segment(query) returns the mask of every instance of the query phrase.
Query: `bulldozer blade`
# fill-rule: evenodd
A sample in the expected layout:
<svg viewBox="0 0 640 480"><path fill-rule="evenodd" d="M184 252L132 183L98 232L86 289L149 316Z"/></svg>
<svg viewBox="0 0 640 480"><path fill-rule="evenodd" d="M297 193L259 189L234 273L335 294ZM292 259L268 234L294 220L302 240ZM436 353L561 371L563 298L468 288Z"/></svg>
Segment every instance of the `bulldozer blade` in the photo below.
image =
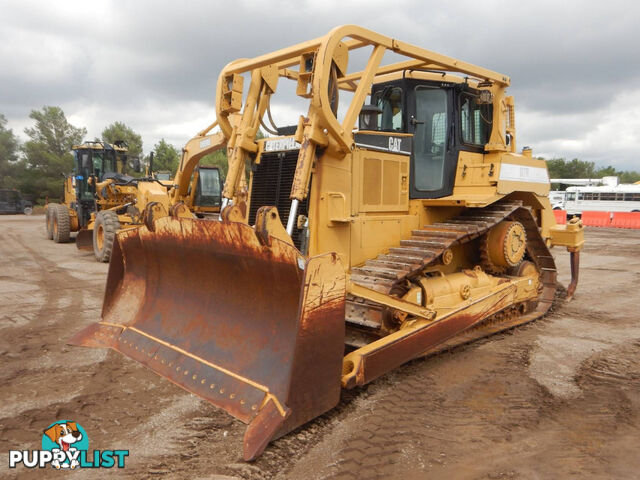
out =
<svg viewBox="0 0 640 480"><path fill-rule="evenodd" d="M83 230L78 231L75 242L78 249L83 250L93 250L93 230L81 229Z"/></svg>
<svg viewBox="0 0 640 480"><path fill-rule="evenodd" d="M270 246L262 244L251 227L241 223L166 217L155 221L153 232L144 227L117 233L109 268L101 320L77 334L70 342L76 345L112 348L138 361L187 390L207 400L249 425L244 437L244 459L255 459L271 440L288 432L332 408L338 403L344 346L345 272L337 254L328 254L306 258L292 245L270 236Z"/></svg>

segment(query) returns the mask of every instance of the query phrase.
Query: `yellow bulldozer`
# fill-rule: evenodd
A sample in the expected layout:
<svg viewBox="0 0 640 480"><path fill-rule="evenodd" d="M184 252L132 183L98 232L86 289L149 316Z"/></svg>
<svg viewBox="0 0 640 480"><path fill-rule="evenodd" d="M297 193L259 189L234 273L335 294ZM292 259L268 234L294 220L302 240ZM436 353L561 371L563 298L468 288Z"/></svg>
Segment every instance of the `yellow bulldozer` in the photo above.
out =
<svg viewBox="0 0 640 480"><path fill-rule="evenodd" d="M319 38L258 57L233 61L222 70L217 83L216 110L220 132L209 134L215 123L186 145L191 159L205 148L227 148L229 168L224 185L220 220L158 216L152 226L118 232L108 275L101 320L74 336L72 344L114 348L248 424L244 439L244 459L255 459L270 442L336 406L342 389L365 384L408 361L540 318L551 307L557 287L552 245L569 249L572 278L567 290L570 298L576 288L583 229L578 220L556 226L548 196L549 180L545 161L532 156L530 148L517 152L514 99L505 92L511 81L507 76L355 26L341 26ZM270 110L271 97L288 89L309 103L293 125L277 127ZM260 126L277 135L257 140ZM251 172L247 183L245 165Z"/></svg>

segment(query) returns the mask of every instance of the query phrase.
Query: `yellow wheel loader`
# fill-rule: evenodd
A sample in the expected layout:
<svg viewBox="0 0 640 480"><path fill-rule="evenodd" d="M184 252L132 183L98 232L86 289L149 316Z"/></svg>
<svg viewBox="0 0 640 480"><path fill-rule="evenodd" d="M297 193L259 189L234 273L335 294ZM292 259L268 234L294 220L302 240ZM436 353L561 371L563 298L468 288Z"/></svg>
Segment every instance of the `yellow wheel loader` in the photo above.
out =
<svg viewBox="0 0 640 480"><path fill-rule="evenodd" d="M45 222L48 237L58 243L69 242L71 232L78 232L75 245L80 249L93 250L97 261L108 262L112 251L115 235L118 230L137 227L143 224L145 210L149 205L161 204L165 209L169 209L169 199L166 186L156 179L150 178L135 178L125 174L128 150L125 142L117 142L112 145L105 142L87 142L73 147L74 163L74 173L65 178L62 204L51 203L46 206Z"/></svg>
<svg viewBox="0 0 640 480"><path fill-rule="evenodd" d="M410 360L534 320L549 310L557 288L552 246L565 246L571 253L572 280L568 288L569 298L576 288L583 229L579 221L556 226L548 196L549 180L545 161L532 157L530 148L517 153L514 100L505 93L510 81L507 76L354 26L342 26L319 38L251 59L236 60L224 68L218 78L216 108L220 132L209 134L216 122L187 143L181 166L185 180L201 152L226 146L229 162L219 221L158 215L149 226L117 233L108 275L101 320L73 337L73 344L114 348L248 424L244 440L244 459L255 459L271 441L336 406L342 389L363 385ZM309 104L294 125L275 126L270 110L271 97L288 87ZM171 195L186 195L189 181L181 180ZM257 140L260 125L278 135ZM250 181L245 181L245 165L250 166ZM349 69L349 64L364 65L364 69Z"/></svg>

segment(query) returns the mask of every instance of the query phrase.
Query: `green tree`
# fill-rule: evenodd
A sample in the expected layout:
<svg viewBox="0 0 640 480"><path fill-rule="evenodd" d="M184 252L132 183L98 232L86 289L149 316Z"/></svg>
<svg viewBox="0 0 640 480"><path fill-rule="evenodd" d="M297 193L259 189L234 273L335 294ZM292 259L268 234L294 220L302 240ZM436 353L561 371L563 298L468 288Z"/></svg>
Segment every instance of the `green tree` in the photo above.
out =
<svg viewBox="0 0 640 480"><path fill-rule="evenodd" d="M219 168L222 179L226 178L228 170L228 161L225 147L213 153L211 153L203 157L200 161L200 165L211 166L215 166Z"/></svg>
<svg viewBox="0 0 640 480"><path fill-rule="evenodd" d="M61 107L44 106L41 111L36 110L32 110L29 117L35 121L35 126L32 128L25 128L25 133L31 138L28 143L40 145L47 153L58 157L62 157L69 154L73 145L80 144L87 133L86 128L79 128L69 124ZM40 157L28 158L30 166L38 166L42 158Z"/></svg>
<svg viewBox="0 0 640 480"><path fill-rule="evenodd" d="M595 166L594 162L583 161L575 158L570 161L567 161L563 158L547 160L547 164L549 172L550 178L595 178L596 174Z"/></svg>
<svg viewBox="0 0 640 480"><path fill-rule="evenodd" d="M203 157L200 161L200 165L211 166L217 166L220 170L221 178L225 180L228 170L228 160L226 148L223 148L219 150ZM251 167L251 163L249 160L245 166L245 173L248 180ZM266 137L262 131L259 129L256 135L256 139L262 139Z"/></svg>
<svg viewBox="0 0 640 480"><path fill-rule="evenodd" d="M8 188L12 188L16 186L15 176L18 165L15 163L18 161L19 143L17 138L11 129L6 129L7 121L4 115L0 114L0 187Z"/></svg>
<svg viewBox="0 0 640 480"><path fill-rule="evenodd" d="M598 179L599 178L606 176L616 176L623 172L619 172L612 166L608 166L606 167L602 167L596 170L595 175Z"/></svg>
<svg viewBox="0 0 640 480"><path fill-rule="evenodd" d="M127 143L130 157L136 157L142 159L143 143L141 135L137 133L132 129L122 122L117 121L104 128L102 132L102 140L109 143L114 143L119 140Z"/></svg>
<svg viewBox="0 0 640 480"><path fill-rule="evenodd" d="M569 162L562 158L547 160L547 164L550 178L601 178L605 176L618 176L620 183L634 183L640 180L640 173L635 171L621 171L612 166L600 167L596 169L594 162L583 161L578 159L574 159ZM559 187L554 184L554 189ZM566 187L565 184L562 188Z"/></svg>
<svg viewBox="0 0 640 480"><path fill-rule="evenodd" d="M640 181L640 173L636 171L626 171L624 172L620 172L620 183L635 183Z"/></svg>
<svg viewBox="0 0 640 480"><path fill-rule="evenodd" d="M617 176L620 183L634 183L640 180L640 173L635 171L621 171L616 169L612 166L609 166L600 168L596 171L596 177L598 178L606 176Z"/></svg>
<svg viewBox="0 0 640 480"><path fill-rule="evenodd" d="M23 170L21 174L20 188L23 192L31 195L35 198L49 197L53 199L60 198L62 187L62 177L73 170L73 157L71 151L73 145L80 144L87 133L86 128L80 128L70 125L60 107L45 106L40 110L32 110L29 117L36 122L33 128L25 128L25 132L30 138L23 146L24 159Z"/></svg>
<svg viewBox="0 0 640 480"><path fill-rule="evenodd" d="M153 169L155 172L162 171L170 171L173 176L176 172L180 161L180 153L178 149L172 145L168 143L162 138L158 143L154 145L154 160Z"/></svg>

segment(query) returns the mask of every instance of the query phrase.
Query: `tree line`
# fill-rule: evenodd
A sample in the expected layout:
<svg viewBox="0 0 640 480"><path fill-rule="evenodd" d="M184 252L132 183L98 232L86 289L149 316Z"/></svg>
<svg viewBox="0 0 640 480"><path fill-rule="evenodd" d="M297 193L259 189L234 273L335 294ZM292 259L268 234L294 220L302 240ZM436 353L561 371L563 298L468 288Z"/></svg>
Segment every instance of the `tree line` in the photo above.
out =
<svg viewBox="0 0 640 480"><path fill-rule="evenodd" d="M87 129L70 124L61 108L54 106L45 106L39 110L31 110L29 117L34 122L33 126L25 128L24 132L28 138L23 143L8 126L7 118L0 112L0 188L14 188L21 191L23 195L36 203L43 204L47 198L51 201L61 201L63 178L73 171L73 156L71 149L87 140ZM145 165L149 165L149 156L143 156L143 137L123 122L116 121L102 129L101 138L93 140L111 143L121 140L127 142L130 159L137 158ZM175 175L180 162L181 150L169 143L163 138L152 147L154 152L153 171L168 171ZM227 170L226 152L222 150L206 156L201 160L201 164L218 166L225 175ZM138 176L130 165L126 173Z"/></svg>
<svg viewBox="0 0 640 480"><path fill-rule="evenodd" d="M640 173L636 171L624 171L618 170L612 166L602 167L596 167L595 162L584 161L576 158L568 161L563 158L554 158L556 159L546 160L550 178L585 178L589 179L601 178L605 176L618 176L620 183L634 183L640 181Z"/></svg>
<svg viewBox="0 0 640 480"><path fill-rule="evenodd" d="M61 107L45 106L39 110L32 110L29 116L34 122L33 127L27 127L24 131L28 138L23 144L8 126L8 122L4 115L0 113L0 188L16 188L36 203L42 204L47 197L51 201L61 201L62 178L73 171L72 146L82 144L87 134L86 128L70 125ZM594 162L585 161L575 158L569 161L562 158L555 158L547 161L550 178L600 178L604 176L618 176L621 183L632 183L640 181L640 173L635 171L620 171L611 166L597 168ZM101 140L112 144L118 140L123 140L128 144L130 158L139 158L145 166L149 164L149 156L143 157L143 137L124 123L116 121L102 129ZM168 143L164 138L153 146L154 156L153 171L169 171L174 175L179 165L181 150ZM203 157L200 164L217 166L221 169L222 177L226 176L228 167L225 149ZM136 174L129 168L128 174Z"/></svg>

